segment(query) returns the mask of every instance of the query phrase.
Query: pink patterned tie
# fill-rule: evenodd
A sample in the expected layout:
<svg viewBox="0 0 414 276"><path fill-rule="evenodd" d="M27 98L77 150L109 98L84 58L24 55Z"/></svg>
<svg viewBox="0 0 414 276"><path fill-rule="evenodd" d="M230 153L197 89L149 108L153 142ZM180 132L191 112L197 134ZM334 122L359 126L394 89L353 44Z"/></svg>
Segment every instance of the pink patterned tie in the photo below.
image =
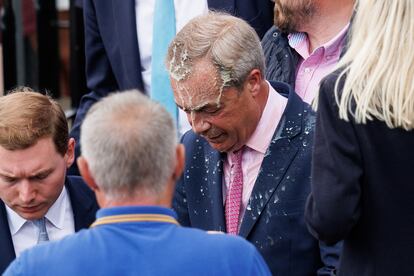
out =
<svg viewBox="0 0 414 276"><path fill-rule="evenodd" d="M231 170L230 183L227 193L226 197L225 210L226 221L227 233L236 235L238 231L239 218L242 196L243 184L242 161L242 156L243 148L234 153L231 157L232 166Z"/></svg>

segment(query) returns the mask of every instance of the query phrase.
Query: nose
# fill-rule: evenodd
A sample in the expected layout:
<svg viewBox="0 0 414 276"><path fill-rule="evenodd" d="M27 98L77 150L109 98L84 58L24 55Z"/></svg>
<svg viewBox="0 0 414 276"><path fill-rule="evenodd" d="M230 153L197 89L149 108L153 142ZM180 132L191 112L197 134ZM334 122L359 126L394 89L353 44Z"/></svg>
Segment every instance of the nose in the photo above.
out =
<svg viewBox="0 0 414 276"><path fill-rule="evenodd" d="M187 117L189 122L192 127L193 131L198 134L200 134L210 129L211 125L208 121L205 120L202 115L196 112L192 111L191 113L187 113Z"/></svg>
<svg viewBox="0 0 414 276"><path fill-rule="evenodd" d="M21 202L25 204L27 204L31 202L35 199L36 195L36 190L33 186L29 181L24 179L20 184L19 193L19 197Z"/></svg>

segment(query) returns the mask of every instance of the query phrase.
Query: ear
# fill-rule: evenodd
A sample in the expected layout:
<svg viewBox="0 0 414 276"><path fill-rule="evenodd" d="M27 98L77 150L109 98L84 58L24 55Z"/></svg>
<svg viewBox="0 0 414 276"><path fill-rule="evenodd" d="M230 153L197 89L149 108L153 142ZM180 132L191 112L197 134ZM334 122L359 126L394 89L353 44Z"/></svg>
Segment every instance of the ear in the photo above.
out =
<svg viewBox="0 0 414 276"><path fill-rule="evenodd" d="M170 208L172 203L172 201L175 191L176 181L180 178L184 168L185 158L185 150L184 145L180 144L179 143L176 147L176 157L174 170L171 176L159 201L160 205Z"/></svg>
<svg viewBox="0 0 414 276"><path fill-rule="evenodd" d="M75 142L74 138L69 138L68 142L68 146L67 151L65 155L66 163L67 168L68 168L73 164L75 157Z"/></svg>
<svg viewBox="0 0 414 276"><path fill-rule="evenodd" d="M96 184L95 180L91 174L89 168L88 162L87 161L84 157L80 156L81 157L77 158L77 164L81 175L86 183L90 188L92 190L95 192L98 190L99 190L99 186Z"/></svg>
<svg viewBox="0 0 414 276"><path fill-rule="evenodd" d="M84 157L80 156L77 160L77 164L81 175L83 179L89 187L95 194L96 199L100 207L104 207L107 206L107 201L104 193L102 189L96 184L95 180L91 174L87 160Z"/></svg>
<svg viewBox="0 0 414 276"><path fill-rule="evenodd" d="M257 96L261 89L260 89L263 79L263 77L261 71L258 69L253 69L249 74L247 77L246 81L246 85L248 90L252 95L252 96L255 97Z"/></svg>
<svg viewBox="0 0 414 276"><path fill-rule="evenodd" d="M185 148L183 144L178 144L176 147L176 163L173 174L173 178L174 182L178 180L181 176L184 169L185 159Z"/></svg>

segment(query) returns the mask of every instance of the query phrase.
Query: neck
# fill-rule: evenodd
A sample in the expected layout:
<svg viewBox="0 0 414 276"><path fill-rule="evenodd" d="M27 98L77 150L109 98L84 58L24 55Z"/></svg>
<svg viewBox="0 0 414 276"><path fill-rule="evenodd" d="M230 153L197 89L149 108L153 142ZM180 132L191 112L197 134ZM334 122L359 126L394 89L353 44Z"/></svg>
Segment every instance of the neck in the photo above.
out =
<svg viewBox="0 0 414 276"><path fill-rule="evenodd" d="M158 206L162 207L171 208L171 204L169 204L153 201L138 201L130 200L126 200L124 201L113 201L107 202L107 203L102 205L101 207L106 208L114 207L131 206Z"/></svg>
<svg viewBox="0 0 414 276"><path fill-rule="evenodd" d="M146 194L142 196L130 196L114 197L105 195L102 197L97 197L98 202L100 207L105 208L115 207L128 206L160 206L162 207L171 208L171 199L164 197L160 198Z"/></svg>
<svg viewBox="0 0 414 276"><path fill-rule="evenodd" d="M302 28L301 32L306 32L308 36L309 42L309 52L313 52L317 48L326 43L335 37L349 22L352 15L354 5L353 1L346 0L337 0L333 1L326 1L326 5L319 8L317 14L315 14L311 20Z"/></svg>

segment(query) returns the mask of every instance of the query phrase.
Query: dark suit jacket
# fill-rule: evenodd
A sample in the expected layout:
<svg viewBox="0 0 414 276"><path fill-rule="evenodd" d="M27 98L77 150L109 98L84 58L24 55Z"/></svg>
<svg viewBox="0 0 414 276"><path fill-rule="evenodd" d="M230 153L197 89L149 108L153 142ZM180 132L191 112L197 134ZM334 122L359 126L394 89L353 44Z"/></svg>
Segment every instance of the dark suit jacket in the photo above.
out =
<svg viewBox="0 0 414 276"><path fill-rule="evenodd" d="M80 177L74 176L66 177L65 186L68 192L73 211L75 231L78 231L91 225L94 221L96 212L98 208L94 193L89 189ZM1 199L0 202L0 274L2 274L7 267L16 257L9 228L6 210L4 203Z"/></svg>
<svg viewBox="0 0 414 276"><path fill-rule="evenodd" d="M344 239L344 244L339 271L339 275L414 275L414 183L413 179L414 159L414 132L388 128L385 123L375 120L362 124L357 124L352 118L349 123L339 118L338 111L334 96L334 85L338 75L332 75L323 81L321 86L317 120L312 173L312 192L306 205L306 218L310 229L315 236L329 243Z"/></svg>
<svg viewBox="0 0 414 276"><path fill-rule="evenodd" d="M274 275L315 275L317 271L323 267L318 241L312 237L306 228L304 221L304 207L306 198L310 191L310 179L311 147L313 139L314 114L311 110L288 85L281 83L273 83L274 88L280 93L288 96L288 103L264 159L247 207L241 226L239 235L245 238L255 245L262 254ZM183 225L209 230L225 231L225 223L222 188L223 162L225 156L212 148L205 139L189 131L183 136L182 141L186 148L186 164L182 178L178 181L173 206L179 216L179 222ZM319 271L322 274L330 270L336 263L336 259L325 259L327 267ZM335 248L331 248L331 254L338 256Z"/></svg>
<svg viewBox="0 0 414 276"><path fill-rule="evenodd" d="M139 49L136 29L135 0L84 0L85 41L86 63L87 85L91 92L82 98L71 133L77 142L76 149L76 156L80 156L80 145L79 140L81 123L91 105L112 92L133 89L145 90L142 79ZM261 38L272 25L273 19L273 2L269 0L208 0L208 5L210 9L225 11L242 18L249 22L256 30ZM68 174L79 174L75 162Z"/></svg>

